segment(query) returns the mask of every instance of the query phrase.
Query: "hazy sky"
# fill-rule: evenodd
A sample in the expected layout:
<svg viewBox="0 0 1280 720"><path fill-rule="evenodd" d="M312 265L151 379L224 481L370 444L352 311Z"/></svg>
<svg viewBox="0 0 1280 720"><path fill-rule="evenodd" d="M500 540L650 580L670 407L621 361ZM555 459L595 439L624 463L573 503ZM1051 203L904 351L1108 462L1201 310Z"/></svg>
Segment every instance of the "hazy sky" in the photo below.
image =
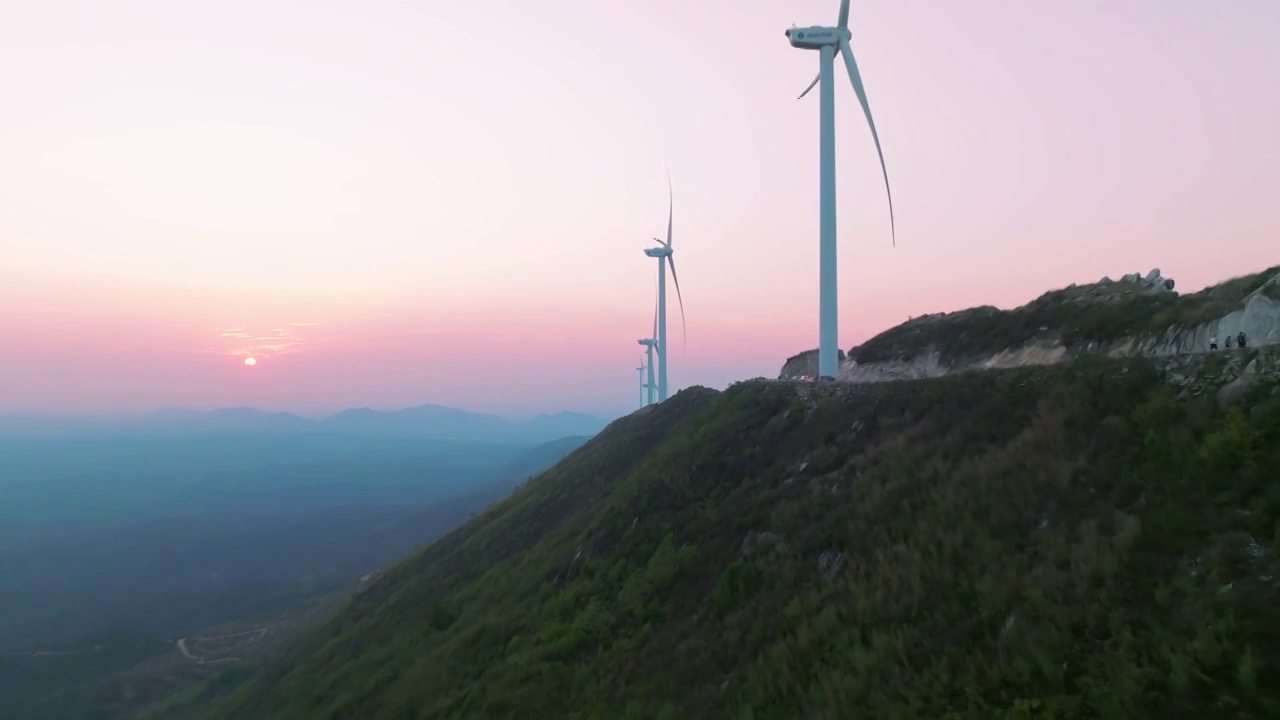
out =
<svg viewBox="0 0 1280 720"><path fill-rule="evenodd" d="M817 54L788 46L787 26L834 23L839 0L488 0L404 2L208 2L10 0L0 25L0 409L89 412L240 405L311 412L354 406L393 407L432 402L513 413L563 409L622 413L634 405L641 338L651 323L655 264L641 252L666 226L665 162L674 178L676 258L689 321L687 350L679 346L679 312L672 311L671 382L676 387L776 374L783 358L817 344L817 96L794 99L817 72ZM910 315L982 304L1017 305L1049 288L1158 267L1186 290L1280 262L1280 42L1280 4L1272 0L927 0L854 0L853 43L880 132L896 203L899 247L891 248L886 201L871 139L846 79L836 88L842 344L845 349Z"/></svg>

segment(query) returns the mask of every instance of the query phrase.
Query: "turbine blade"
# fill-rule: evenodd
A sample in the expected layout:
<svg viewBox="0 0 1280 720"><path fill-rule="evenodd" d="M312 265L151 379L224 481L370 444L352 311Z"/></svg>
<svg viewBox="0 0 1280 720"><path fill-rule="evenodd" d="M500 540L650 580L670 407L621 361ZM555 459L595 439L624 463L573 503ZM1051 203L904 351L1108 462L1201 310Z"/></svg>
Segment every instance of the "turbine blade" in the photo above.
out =
<svg viewBox="0 0 1280 720"><path fill-rule="evenodd" d="M893 239L893 244L896 248L896 226L893 209L892 198L887 171L880 143L863 84L858 68L848 41L842 38L839 44L839 51L845 61L852 85L861 105L870 128L882 168L888 198L891 221L891 235Z"/></svg>
<svg viewBox="0 0 1280 720"><path fill-rule="evenodd" d="M660 245L661 245L666 248L666 243L662 240L659 238L655 237L651 238Z"/></svg>
<svg viewBox="0 0 1280 720"><path fill-rule="evenodd" d="M797 98L797 100L801 99L811 91L818 83L821 77L820 72L809 85Z"/></svg>
<svg viewBox="0 0 1280 720"><path fill-rule="evenodd" d="M682 342L687 348L687 329L685 323L685 317L678 279L672 255L667 255L666 258L670 266L673 279L677 293L681 313L682 331Z"/></svg>
<svg viewBox="0 0 1280 720"><path fill-rule="evenodd" d="M842 28L846 28L848 23L850 0L842 0L838 20L838 27Z"/></svg>
<svg viewBox="0 0 1280 720"><path fill-rule="evenodd" d="M673 208L673 193L669 171L668 169L667 174L669 189L669 216L667 232L667 238L665 246L669 248L672 247L672 230Z"/></svg>

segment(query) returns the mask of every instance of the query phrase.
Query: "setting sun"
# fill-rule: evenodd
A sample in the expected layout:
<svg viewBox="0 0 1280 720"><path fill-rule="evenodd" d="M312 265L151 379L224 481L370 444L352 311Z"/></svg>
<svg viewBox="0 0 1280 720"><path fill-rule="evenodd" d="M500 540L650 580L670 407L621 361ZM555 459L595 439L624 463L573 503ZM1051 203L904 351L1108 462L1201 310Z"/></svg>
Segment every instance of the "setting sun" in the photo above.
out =
<svg viewBox="0 0 1280 720"><path fill-rule="evenodd" d="M249 366L254 366L257 362L255 357L250 356L244 359L244 365Z"/></svg>

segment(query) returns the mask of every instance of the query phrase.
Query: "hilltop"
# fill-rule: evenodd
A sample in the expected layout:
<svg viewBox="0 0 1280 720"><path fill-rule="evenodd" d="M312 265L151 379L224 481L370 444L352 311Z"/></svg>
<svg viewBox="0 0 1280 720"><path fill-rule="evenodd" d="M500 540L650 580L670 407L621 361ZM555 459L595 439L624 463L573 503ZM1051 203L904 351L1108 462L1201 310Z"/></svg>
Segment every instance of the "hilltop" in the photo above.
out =
<svg viewBox="0 0 1280 720"><path fill-rule="evenodd" d="M1095 353L1113 358L1166 356L1207 351L1215 334L1221 343L1243 331L1252 347L1280 344L1280 265L1255 274L1235 278L1184 296L1174 291L1174 282L1155 269L1146 274L1132 273L1115 282L1105 277L1098 282L1050 291L1023 306L1006 311L989 306L917 317L875 336L841 356L840 381L866 382L940 376L951 372L1048 364ZM779 376L788 378L816 372L816 350L789 357Z"/></svg>
<svg viewBox="0 0 1280 720"><path fill-rule="evenodd" d="M1280 717L1280 436L1280 354L1273 347L1161 357L1084 353L1052 363L884 383L741 382L722 392L695 387L614 422L590 441L504 500L394 567L285 657L216 709L212 718L772 718L899 717ZM1040 315L975 311L948 322L927 320L849 353L861 365L944 350L950 366L1032 340L1084 343L1134 337L1163 323L1133 309L1145 302L1191 312L1165 291L1125 293L1078 312L1090 323L1046 325ZM974 334L985 317L1020 317L1021 332ZM1035 307L1076 319L1070 288Z"/></svg>

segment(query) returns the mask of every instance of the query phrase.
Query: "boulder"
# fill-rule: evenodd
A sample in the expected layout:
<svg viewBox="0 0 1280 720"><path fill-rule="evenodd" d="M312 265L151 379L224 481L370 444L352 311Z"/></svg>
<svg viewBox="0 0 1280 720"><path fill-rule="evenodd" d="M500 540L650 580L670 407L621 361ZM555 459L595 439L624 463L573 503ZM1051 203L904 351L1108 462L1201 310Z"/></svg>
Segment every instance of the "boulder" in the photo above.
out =
<svg viewBox="0 0 1280 720"><path fill-rule="evenodd" d="M1159 293L1172 291L1175 285L1173 279L1163 277L1159 269L1155 267L1140 281L1145 287L1148 292L1155 293Z"/></svg>

